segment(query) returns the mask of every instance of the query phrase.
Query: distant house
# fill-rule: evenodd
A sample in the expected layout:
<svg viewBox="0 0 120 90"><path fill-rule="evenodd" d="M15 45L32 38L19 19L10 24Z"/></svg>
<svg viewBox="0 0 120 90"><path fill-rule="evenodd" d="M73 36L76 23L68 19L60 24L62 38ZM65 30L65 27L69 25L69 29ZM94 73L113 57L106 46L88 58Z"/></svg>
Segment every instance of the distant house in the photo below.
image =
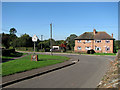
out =
<svg viewBox="0 0 120 90"><path fill-rule="evenodd" d="M87 52L89 50L93 50L98 53L113 53L114 49L114 41L115 39L113 37L113 33L111 36L105 32L97 32L94 28L93 32L86 32L79 36L80 37L75 38L75 44L74 51L77 52Z"/></svg>

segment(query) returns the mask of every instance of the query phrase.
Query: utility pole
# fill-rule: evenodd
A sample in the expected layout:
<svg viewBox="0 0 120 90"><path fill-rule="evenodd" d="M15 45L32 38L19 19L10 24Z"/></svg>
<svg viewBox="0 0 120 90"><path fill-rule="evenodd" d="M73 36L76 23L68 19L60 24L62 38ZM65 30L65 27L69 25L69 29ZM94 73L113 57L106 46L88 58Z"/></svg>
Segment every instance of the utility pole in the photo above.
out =
<svg viewBox="0 0 120 90"><path fill-rule="evenodd" d="M53 55L52 52L52 22L50 25L50 37L51 35L50 41L51 53L51 55Z"/></svg>
<svg viewBox="0 0 120 90"><path fill-rule="evenodd" d="M41 35L41 50L42 52L42 47L43 35Z"/></svg>

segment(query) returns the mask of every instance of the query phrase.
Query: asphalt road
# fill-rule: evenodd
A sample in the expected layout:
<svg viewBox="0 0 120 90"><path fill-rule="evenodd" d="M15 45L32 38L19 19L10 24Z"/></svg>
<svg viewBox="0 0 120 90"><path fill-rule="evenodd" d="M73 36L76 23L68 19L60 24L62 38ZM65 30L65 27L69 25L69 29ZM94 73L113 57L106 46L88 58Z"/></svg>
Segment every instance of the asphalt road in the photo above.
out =
<svg viewBox="0 0 120 90"><path fill-rule="evenodd" d="M96 88L96 87L109 67L109 59L111 59L111 60L115 58L114 56L93 56L77 55L65 55L63 56L68 56L75 59L75 60L77 59L81 60L79 62L71 66L55 71L30 79L26 80L10 85L4 88Z"/></svg>

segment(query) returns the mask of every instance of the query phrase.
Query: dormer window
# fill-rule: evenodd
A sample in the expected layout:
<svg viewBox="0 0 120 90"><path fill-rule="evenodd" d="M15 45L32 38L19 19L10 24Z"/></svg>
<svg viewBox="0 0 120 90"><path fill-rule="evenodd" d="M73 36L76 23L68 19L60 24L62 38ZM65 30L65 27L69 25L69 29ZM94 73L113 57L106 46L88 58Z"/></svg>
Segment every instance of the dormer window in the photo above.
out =
<svg viewBox="0 0 120 90"><path fill-rule="evenodd" d="M81 40L78 40L78 43L81 43Z"/></svg>
<svg viewBox="0 0 120 90"><path fill-rule="evenodd" d="M101 43L101 40L95 40L95 43Z"/></svg>

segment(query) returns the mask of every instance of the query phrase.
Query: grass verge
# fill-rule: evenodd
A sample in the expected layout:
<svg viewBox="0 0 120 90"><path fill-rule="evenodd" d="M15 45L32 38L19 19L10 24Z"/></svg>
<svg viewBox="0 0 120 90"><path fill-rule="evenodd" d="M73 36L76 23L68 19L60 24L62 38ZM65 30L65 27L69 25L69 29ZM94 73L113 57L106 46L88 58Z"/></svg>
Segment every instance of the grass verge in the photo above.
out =
<svg viewBox="0 0 120 90"><path fill-rule="evenodd" d="M95 53L93 54L82 54L85 55L102 55L100 56L104 55L102 56L106 55L115 56L117 54L115 53Z"/></svg>
<svg viewBox="0 0 120 90"><path fill-rule="evenodd" d="M116 55L116 53L94 53L94 55Z"/></svg>
<svg viewBox="0 0 120 90"><path fill-rule="evenodd" d="M2 64L2 76L5 76L13 74L20 72L21 72L37 68L39 68L55 64L64 62L65 60L69 60L69 58L64 56L57 56L43 55L38 55L38 61L37 62L35 61L31 61L31 55L27 55L29 56L26 56L22 58L10 61L3 63Z"/></svg>

